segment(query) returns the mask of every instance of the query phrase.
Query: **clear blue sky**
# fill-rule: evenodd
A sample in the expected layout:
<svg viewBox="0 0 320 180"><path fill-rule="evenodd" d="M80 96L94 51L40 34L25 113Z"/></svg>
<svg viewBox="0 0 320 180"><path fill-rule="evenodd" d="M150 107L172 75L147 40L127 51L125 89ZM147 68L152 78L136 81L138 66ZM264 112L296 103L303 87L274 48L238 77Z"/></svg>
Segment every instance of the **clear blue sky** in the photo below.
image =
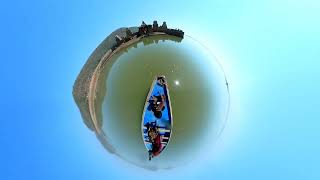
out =
<svg viewBox="0 0 320 180"><path fill-rule="evenodd" d="M316 0L292 1L276 0L256 1L252 0L234 1L229 0L211 1L117 1L23 1L1 1L0 12L0 31L1 71L0 106L1 118L0 179L117 179L121 178L140 179L163 177L169 179L320 179L320 110L320 71L319 67L320 53L320 2ZM137 25L143 20L150 22L155 19L167 21L168 26L181 28L188 34L200 40L217 55L225 69L230 82L231 102L230 116L224 132L216 145L205 160L187 165L172 171L149 172L132 166L107 153L92 133L84 126L71 94L73 82L87 58L97 45L113 30L119 27Z"/></svg>

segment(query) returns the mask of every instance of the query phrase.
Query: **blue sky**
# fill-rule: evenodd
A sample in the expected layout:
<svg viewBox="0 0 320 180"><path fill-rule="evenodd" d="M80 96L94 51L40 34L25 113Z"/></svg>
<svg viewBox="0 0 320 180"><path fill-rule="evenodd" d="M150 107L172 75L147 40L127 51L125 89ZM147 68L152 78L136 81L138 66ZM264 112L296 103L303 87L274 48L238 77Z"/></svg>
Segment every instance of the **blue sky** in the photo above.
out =
<svg viewBox="0 0 320 180"><path fill-rule="evenodd" d="M320 179L320 146L319 142L320 134L319 90L320 24L320 2L315 0L297 1L229 1L163 1L159 2L147 1L57 1L2 1L0 8L0 33L1 69L0 108L2 124L0 134L1 145L0 154L0 179L103 179L124 178L139 179L156 178L159 174L168 179L184 178L193 179ZM225 129L214 150L210 151L207 158L172 171L149 172L132 166L107 153L92 133L84 126L71 94L73 82L89 55L106 36L118 27L138 25L143 20L150 22L155 19L167 22L168 26L178 27L205 44L219 59L225 70L230 83L231 103L230 115Z"/></svg>

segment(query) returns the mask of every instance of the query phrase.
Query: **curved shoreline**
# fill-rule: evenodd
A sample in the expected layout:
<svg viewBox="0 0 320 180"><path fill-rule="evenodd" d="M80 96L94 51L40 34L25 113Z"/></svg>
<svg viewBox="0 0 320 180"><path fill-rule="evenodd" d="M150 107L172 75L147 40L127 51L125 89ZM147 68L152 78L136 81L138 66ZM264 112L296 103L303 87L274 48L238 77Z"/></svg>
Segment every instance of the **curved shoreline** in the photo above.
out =
<svg viewBox="0 0 320 180"><path fill-rule="evenodd" d="M97 110L98 107L95 102L96 102L97 94L100 87L99 81L101 77L101 72L103 72L105 66L108 61L116 54L126 48L140 41L145 38L153 36L159 36L168 35L168 34L160 32L150 34L147 36L142 36L134 38L122 44L112 51L109 47L106 52L100 56L102 57L93 61L90 57L98 51L100 46L109 38L114 34L114 32L106 38L98 47L92 54L88 59L86 63L78 76L73 89L73 94L74 98L82 116L83 120L87 127L93 131L106 150L111 153L117 155L121 158L138 166L150 170L157 170L157 168L155 167L142 166L133 162L129 160L117 153L116 149L109 142L108 137L102 129L102 122L99 122L99 114ZM80 83L82 79L87 80L82 84ZM81 89L86 91L82 91L83 96L79 96L81 93ZM96 65L94 67L90 66L92 64ZM83 73L85 72L92 72L90 73ZM173 36L172 34L168 36Z"/></svg>
<svg viewBox="0 0 320 180"><path fill-rule="evenodd" d="M115 54L131 45L140 41L144 38L149 37L147 36L142 36L135 38L127 42L122 44L113 51L109 50L101 59L99 63L95 69L93 73L92 78L90 82L88 97L88 102L89 110L94 127L95 130L97 134L101 134L101 126L98 125L98 120L96 116L95 102L98 84L99 83L97 83L100 77L100 74L104 67L105 63L109 61ZM165 33L164 33L159 32L155 33L148 35L151 36L168 35Z"/></svg>
<svg viewBox="0 0 320 180"><path fill-rule="evenodd" d="M113 55L125 48L141 40L144 37L138 37L140 38L133 39L127 42L122 44L117 48L113 51L110 49L101 59L99 63L93 72L92 78L90 82L88 96L88 104L89 110L91 117L92 122L94 126L94 128L97 134L100 134L101 132L101 126L98 125L98 121L96 117L96 112L94 103L96 98L97 88L97 83L99 79L101 71L103 68L106 62L113 57Z"/></svg>
<svg viewBox="0 0 320 180"><path fill-rule="evenodd" d="M171 168L175 167L176 163L152 164L143 164L143 155L141 155L140 142L136 142L137 146L132 155L125 154L126 150L131 147L136 147L131 144L128 147L118 142L125 142L118 138L119 134L118 128L124 127L129 128L131 132L122 137L131 137L130 142L135 142L134 138L138 135L136 125L138 121L138 115L140 115L140 100L144 95L146 87L144 87L145 79L149 74L157 73L158 70L153 69L148 72L149 65L148 64L150 59L155 59L155 63L165 64L170 63L170 66L164 66L159 69L160 72L171 73L170 67L175 67L177 56L172 56L173 61L169 58L162 58L161 53L164 47L172 47L184 40L182 45L176 45L182 47L188 43L188 39L178 38L176 36L160 32L153 32L148 34L129 36L116 39L112 34L120 36L118 33L112 33L106 39L114 38L117 41L115 46L110 45L105 39L90 56L78 77L74 87L74 91L75 100L80 110L81 114L88 113L88 119L83 118L86 124L94 133L107 152L115 155L121 159L143 168L153 170ZM118 97L123 97L123 94L127 94L126 87L128 79L138 76L139 83L141 82L134 91L138 93L130 102L137 102L136 107L132 112L134 112L134 121L128 121L133 116L129 115L131 111L126 112L122 111L122 106L125 102L126 98L118 100ZM78 104L77 99L77 92L79 87L85 90L86 96L82 96L84 104ZM147 46L149 55L143 54L139 56L133 61L131 53L137 52L141 53L140 49ZM171 42L166 46L161 43L168 40L172 40L177 43ZM185 67L185 57L181 59L181 67ZM181 126L181 129L188 128L195 128L190 126ZM187 78L186 74L193 74L191 73L187 73L179 75ZM83 83L79 83L78 79L84 79ZM180 143L181 132L177 137ZM137 74L140 70L146 73ZM103 52L98 47L103 47ZM122 61L125 56L127 61ZM177 149L178 146L172 146ZM146 61L139 61L143 59ZM116 103L119 102L120 106Z"/></svg>
<svg viewBox="0 0 320 180"><path fill-rule="evenodd" d="M164 32L155 32L149 33L145 35L136 36L136 35L129 40L118 45L116 44L118 43L111 40L115 39L117 35L121 35L125 34L127 29L129 29L132 31L136 30L139 27L131 27L129 28L120 28L109 35L95 50L90 56L82 69L75 82L73 89L73 96L77 105L79 109L84 122L88 128L95 132L97 135L101 135L101 130L102 124L97 118L95 103L98 84L99 77L101 72L104 67L106 62L114 56L115 54L131 45L140 41L144 38L151 36L166 35L175 36ZM96 54L101 57L95 57ZM103 53L99 52L103 50Z"/></svg>

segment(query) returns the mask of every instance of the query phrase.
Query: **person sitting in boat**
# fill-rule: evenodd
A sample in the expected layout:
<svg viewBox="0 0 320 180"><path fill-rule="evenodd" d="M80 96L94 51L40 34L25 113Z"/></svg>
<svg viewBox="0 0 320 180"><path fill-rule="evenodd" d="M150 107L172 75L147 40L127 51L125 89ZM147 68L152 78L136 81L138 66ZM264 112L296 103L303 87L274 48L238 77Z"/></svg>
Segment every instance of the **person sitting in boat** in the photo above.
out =
<svg viewBox="0 0 320 180"><path fill-rule="evenodd" d="M152 157L155 156L159 155L161 151L162 146L161 142L161 138L159 133L156 127L150 127L148 130L148 135L151 145L152 143L152 149L148 152L151 153Z"/></svg>
<svg viewBox="0 0 320 180"><path fill-rule="evenodd" d="M153 112L156 118L161 118L162 116L162 112L165 108L164 104L165 96L163 95L161 96L152 96L152 98L153 99L149 100L149 105L147 109L148 109L148 110Z"/></svg>
<svg viewBox="0 0 320 180"><path fill-rule="evenodd" d="M165 108L165 98L164 88L165 82L163 78L162 77L158 77L157 82L152 93L152 95L149 101L149 105L147 109L150 111L152 110L156 118L161 118L162 116L161 110L162 112Z"/></svg>
<svg viewBox="0 0 320 180"><path fill-rule="evenodd" d="M157 77L157 83L161 86L165 85L166 83L165 78L160 76L161 77Z"/></svg>

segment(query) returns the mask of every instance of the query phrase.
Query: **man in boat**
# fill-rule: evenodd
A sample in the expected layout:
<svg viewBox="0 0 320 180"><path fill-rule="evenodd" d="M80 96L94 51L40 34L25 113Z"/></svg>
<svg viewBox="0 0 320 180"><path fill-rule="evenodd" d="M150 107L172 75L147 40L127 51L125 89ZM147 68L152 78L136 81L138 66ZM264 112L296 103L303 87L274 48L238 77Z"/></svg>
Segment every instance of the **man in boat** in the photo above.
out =
<svg viewBox="0 0 320 180"><path fill-rule="evenodd" d="M162 117L162 112L165 108L164 104L165 100L165 96L163 95L161 96L154 96L150 97L153 99L149 100L149 105L148 109L150 112L150 110L154 113L155 117L159 119L160 118Z"/></svg>
<svg viewBox="0 0 320 180"><path fill-rule="evenodd" d="M151 99L149 101L149 105L147 109L150 111L151 110L152 110L156 118L161 118L162 116L161 110L162 112L165 108L165 101L166 97L164 92L165 80L163 77L158 77L157 80L157 82L152 93Z"/></svg>

